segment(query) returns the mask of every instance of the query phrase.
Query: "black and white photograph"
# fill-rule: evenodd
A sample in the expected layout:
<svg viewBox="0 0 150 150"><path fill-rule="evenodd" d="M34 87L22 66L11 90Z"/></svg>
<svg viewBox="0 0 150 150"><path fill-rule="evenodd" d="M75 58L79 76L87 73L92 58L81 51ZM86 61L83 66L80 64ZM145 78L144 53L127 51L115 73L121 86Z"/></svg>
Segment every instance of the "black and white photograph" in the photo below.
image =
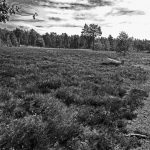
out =
<svg viewBox="0 0 150 150"><path fill-rule="evenodd" d="M150 45L150 0L0 0L0 150L150 150Z"/></svg>

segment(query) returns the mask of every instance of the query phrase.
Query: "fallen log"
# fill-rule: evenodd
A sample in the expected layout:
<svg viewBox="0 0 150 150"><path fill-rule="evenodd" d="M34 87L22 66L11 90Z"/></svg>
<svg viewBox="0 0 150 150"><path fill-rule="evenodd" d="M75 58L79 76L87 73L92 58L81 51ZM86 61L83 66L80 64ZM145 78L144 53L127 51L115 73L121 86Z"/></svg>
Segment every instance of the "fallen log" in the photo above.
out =
<svg viewBox="0 0 150 150"><path fill-rule="evenodd" d="M111 65L118 66L123 64L125 62L123 60L121 61L115 59L109 58L107 58L106 61L101 63L103 65Z"/></svg>
<svg viewBox="0 0 150 150"><path fill-rule="evenodd" d="M130 133L124 136L129 137L136 137L140 139L150 139L150 136L142 134L132 133Z"/></svg>

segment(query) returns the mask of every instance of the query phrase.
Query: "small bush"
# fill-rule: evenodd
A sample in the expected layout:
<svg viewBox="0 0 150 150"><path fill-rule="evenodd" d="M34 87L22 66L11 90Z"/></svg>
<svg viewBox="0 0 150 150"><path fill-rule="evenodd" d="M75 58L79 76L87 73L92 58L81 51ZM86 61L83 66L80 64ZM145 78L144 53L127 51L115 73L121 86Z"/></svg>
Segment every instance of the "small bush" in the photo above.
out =
<svg viewBox="0 0 150 150"><path fill-rule="evenodd" d="M58 141L61 146L63 146L67 147L68 142L72 140L72 138L73 138L77 137L80 133L79 126L74 124L70 125L64 126L59 126L57 130L57 135Z"/></svg>
<svg viewBox="0 0 150 150"><path fill-rule="evenodd" d="M131 89L126 95L123 99L124 99L124 103L125 107L128 106L129 106L130 110L133 111L140 107L142 107L144 103L143 102L144 99L148 97L147 91L146 93L145 91L138 89Z"/></svg>
<svg viewBox="0 0 150 150"><path fill-rule="evenodd" d="M125 137L121 136L120 139L118 139L119 144L122 148L127 150L139 148L141 146L141 142L138 138L134 137L130 137L129 139L129 137Z"/></svg>
<svg viewBox="0 0 150 150"><path fill-rule="evenodd" d="M13 110L13 114L14 116L13 117L17 119L22 118L26 116L26 112L24 108L18 107L17 107Z"/></svg>
<svg viewBox="0 0 150 150"><path fill-rule="evenodd" d="M48 145L48 140L45 133L44 128L45 130L45 125L41 120L40 116L29 116L22 119L20 119L11 121L11 123L4 128L3 129L0 140L0 149L6 150L9 149L21 150L28 149L26 150L37 149L46 149Z"/></svg>
<svg viewBox="0 0 150 150"><path fill-rule="evenodd" d="M105 104L105 101L102 97L98 96L86 96L83 101L83 104L91 106L101 106Z"/></svg>
<svg viewBox="0 0 150 150"><path fill-rule="evenodd" d="M112 144L111 140L104 135L100 136L97 142L93 144L95 146L92 146L96 148L94 149L105 150L113 150L114 149Z"/></svg>
<svg viewBox="0 0 150 150"><path fill-rule="evenodd" d="M116 124L117 122L117 128L121 129L125 129L126 125L125 121L123 120L117 120Z"/></svg>
<svg viewBox="0 0 150 150"><path fill-rule="evenodd" d="M82 107L78 114L78 121L83 123L84 124L92 126L97 125L103 124L107 122L107 117L108 117L104 108L103 107L99 108L92 109L94 108L90 107L85 107L84 105L83 109Z"/></svg>
<svg viewBox="0 0 150 150"><path fill-rule="evenodd" d="M140 67L129 66L125 66L124 69L123 67L120 73L121 77L129 79L132 81L135 81L142 82L146 81L148 73L147 75L147 71L146 71Z"/></svg>
<svg viewBox="0 0 150 150"><path fill-rule="evenodd" d="M50 90L54 89L55 90L61 87L62 84L60 79L56 78L49 78L51 79L41 81L37 83L37 86L40 92L43 93L49 93L50 91Z"/></svg>
<svg viewBox="0 0 150 150"><path fill-rule="evenodd" d="M4 89L0 88L0 102L5 102L6 100L6 102L12 98L13 96L13 94L11 92L4 88L2 88Z"/></svg>
<svg viewBox="0 0 150 150"><path fill-rule="evenodd" d="M68 106L73 103L75 103L75 96L69 88L61 88L57 90L56 93L56 98L63 100L61 101L63 102Z"/></svg>
<svg viewBox="0 0 150 150"><path fill-rule="evenodd" d="M121 119L122 118L129 120L132 120L136 118L137 116L138 115L132 112L128 111L126 112L125 112L121 115Z"/></svg>

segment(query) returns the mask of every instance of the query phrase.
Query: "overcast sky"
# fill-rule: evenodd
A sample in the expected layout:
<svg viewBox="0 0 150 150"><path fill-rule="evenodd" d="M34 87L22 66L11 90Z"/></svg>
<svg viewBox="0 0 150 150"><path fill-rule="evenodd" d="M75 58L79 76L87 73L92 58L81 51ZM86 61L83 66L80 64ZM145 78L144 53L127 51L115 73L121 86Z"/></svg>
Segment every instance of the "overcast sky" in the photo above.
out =
<svg viewBox="0 0 150 150"><path fill-rule="evenodd" d="M55 32L59 34L67 32L69 35L74 34L81 34L81 30L85 23L89 24L93 23L101 26L102 32L102 36L107 37L110 33L114 38L118 35L120 31L125 31L131 36L136 38L145 39L145 38L150 39L150 0L7 0L13 5L17 5L19 4L22 9L20 13L21 15L12 16L11 21L6 24L0 24L3 27L11 28L18 27L28 29L33 28L37 31L42 34L46 32ZM32 14L36 12L39 14L34 21L32 18Z"/></svg>

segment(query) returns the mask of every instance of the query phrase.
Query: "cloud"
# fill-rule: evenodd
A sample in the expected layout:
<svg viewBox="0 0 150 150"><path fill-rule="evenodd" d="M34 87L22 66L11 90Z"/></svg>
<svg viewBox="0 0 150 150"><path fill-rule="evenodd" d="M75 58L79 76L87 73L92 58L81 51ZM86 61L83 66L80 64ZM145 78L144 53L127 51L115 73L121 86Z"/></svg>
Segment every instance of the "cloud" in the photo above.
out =
<svg viewBox="0 0 150 150"><path fill-rule="evenodd" d="M29 27L23 26L19 26L20 29L27 30L29 29Z"/></svg>
<svg viewBox="0 0 150 150"><path fill-rule="evenodd" d="M127 8L113 8L111 11L106 14L106 16L121 16L126 15L130 16L135 15L145 15L145 12L140 10L131 10Z"/></svg>
<svg viewBox="0 0 150 150"><path fill-rule="evenodd" d="M92 20L90 19L95 17L95 15L94 14L88 13L75 13L74 15L74 19L77 20Z"/></svg>
<svg viewBox="0 0 150 150"><path fill-rule="evenodd" d="M69 2L67 1L62 2L64 1L52 0L38 0L36 1L34 2L36 3L31 3L31 5L36 5L44 7L53 8L61 9L72 10L84 10L91 9L98 6L108 6L113 5L113 2L108 0L85 0L79 1L81 2L74 0Z"/></svg>
<svg viewBox="0 0 150 150"><path fill-rule="evenodd" d="M109 0L88 0L89 3L95 6L111 6L115 3Z"/></svg>
<svg viewBox="0 0 150 150"><path fill-rule="evenodd" d="M28 6L39 6L40 1L41 2L45 2L45 3L49 1L50 0L7 0L8 4L12 6L14 5L23 6L21 5Z"/></svg>
<svg viewBox="0 0 150 150"><path fill-rule="evenodd" d="M78 21L85 21L89 20L95 22L103 22L106 20L104 18L100 18L98 15L91 13L75 13L73 18Z"/></svg>
<svg viewBox="0 0 150 150"><path fill-rule="evenodd" d="M38 4L41 4L39 5L43 7L54 8L61 9L72 10L76 10L89 9L93 8L93 5L86 3L88 4L83 3L71 2L60 2L52 1L44 2L42 1Z"/></svg>
<svg viewBox="0 0 150 150"><path fill-rule="evenodd" d="M4 23L6 24L3 23L0 23L0 27L3 28L5 28L11 30L15 28L15 25L13 24L8 23L10 24L6 23L8 24Z"/></svg>
<svg viewBox="0 0 150 150"><path fill-rule="evenodd" d="M15 18L17 19L11 19L11 22L23 22L30 23L41 22L45 22L45 20L39 19L34 19L36 20L32 19L19 19Z"/></svg>
<svg viewBox="0 0 150 150"><path fill-rule="evenodd" d="M85 10L93 8L93 5L87 4L75 3L71 3L67 6L69 7L59 7L62 9L69 9L80 10L87 9Z"/></svg>
<svg viewBox="0 0 150 150"><path fill-rule="evenodd" d="M49 28L50 27L64 27L69 28L67 27L71 28L69 27L74 28L82 28L82 26L73 24L65 23L67 24L55 24L46 26Z"/></svg>
<svg viewBox="0 0 150 150"><path fill-rule="evenodd" d="M39 28L44 28L44 26L39 26L41 25L35 27Z"/></svg>
<svg viewBox="0 0 150 150"><path fill-rule="evenodd" d="M81 28L83 27L79 25L69 24L62 24L64 25L60 25L60 27L70 27L77 28L75 27Z"/></svg>
<svg viewBox="0 0 150 150"><path fill-rule="evenodd" d="M94 7L97 6L104 6L108 5L106 6L110 5L108 6L115 4L111 1L113 0L79 0L81 1L77 0L72 0L72 1L70 0L70 2L65 0L7 0L10 5L24 5L22 4L26 5L39 6L42 4L44 5L45 3L45 6L53 7L57 7L57 5L65 5L70 4L71 7L80 8L90 8L94 6Z"/></svg>
<svg viewBox="0 0 150 150"><path fill-rule="evenodd" d="M127 21L123 21L118 24L131 24L131 22Z"/></svg>
<svg viewBox="0 0 150 150"><path fill-rule="evenodd" d="M56 22L60 21L64 20L59 17L49 17L48 19L52 21L58 21Z"/></svg>

